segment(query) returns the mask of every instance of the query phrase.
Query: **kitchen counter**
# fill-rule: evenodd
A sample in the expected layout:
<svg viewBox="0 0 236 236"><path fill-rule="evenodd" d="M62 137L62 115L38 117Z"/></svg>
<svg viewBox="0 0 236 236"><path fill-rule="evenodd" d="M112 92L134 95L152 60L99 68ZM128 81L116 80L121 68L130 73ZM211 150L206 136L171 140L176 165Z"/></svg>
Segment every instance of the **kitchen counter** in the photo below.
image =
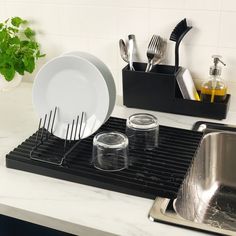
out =
<svg viewBox="0 0 236 236"><path fill-rule="evenodd" d="M89 236L93 235L100 236L112 235L133 236L154 236L163 234L168 235L204 235L201 233L159 223L154 223L148 220L147 215L153 203L151 200L110 191L57 179L47 177L17 170L9 169L5 167L5 155L18 145L37 130L38 122L38 118L35 113L31 101L32 84L23 82L19 87L11 91L0 93L0 108L1 112L0 119L0 214L10 216L63 231L82 236ZM147 111L157 116L161 125L190 129L195 122L199 120L206 120L214 122L221 122L236 125L236 110L233 110L234 98L233 96L231 103L230 111L226 120L220 121L156 112ZM126 118L131 114L142 111L135 109L128 109L122 106L121 98L118 98L117 105L114 110L113 116Z"/></svg>

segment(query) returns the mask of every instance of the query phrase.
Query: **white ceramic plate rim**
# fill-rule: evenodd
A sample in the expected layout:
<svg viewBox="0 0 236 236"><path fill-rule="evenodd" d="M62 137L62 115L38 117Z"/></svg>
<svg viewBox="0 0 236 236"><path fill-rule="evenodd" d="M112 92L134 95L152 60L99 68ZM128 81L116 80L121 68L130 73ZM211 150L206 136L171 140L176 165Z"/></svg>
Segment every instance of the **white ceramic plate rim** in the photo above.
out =
<svg viewBox="0 0 236 236"><path fill-rule="evenodd" d="M106 119L107 121L110 116L111 115L115 105L116 97L116 88L113 76L109 69L103 61L97 57L89 53L81 51L68 51L70 52L63 53L62 56L65 55L72 55L84 58L88 60L96 66L100 71L102 73L105 80L109 89L109 93L110 101L108 113Z"/></svg>
<svg viewBox="0 0 236 236"><path fill-rule="evenodd" d="M87 66L89 70L93 71L94 76L86 77L85 82L86 80L89 84L93 82L89 81L92 80L94 82L93 86L93 90L92 96L97 97L89 102L93 103L94 100L98 103L92 112L90 107L90 114L86 113L84 122L83 120L81 138L85 138L97 131L100 127L106 120L109 107L109 93L107 85L100 71L92 63L85 59L70 55L66 55L64 56L56 57L47 62L39 71L35 78L33 89L33 102L35 109L40 117L43 118L45 113L49 115L50 110L53 110L55 106L59 103L64 103L65 111L61 110L59 105L58 111L60 115L57 112L57 117L55 120L55 128L53 134L62 139L66 139L66 130L69 122L70 126L69 135L71 131L73 133L71 139L74 140L79 140L78 129L76 135L71 128L72 121L76 119L75 114L79 110L81 118L81 111L82 107L86 109L86 105L87 101L83 100L78 94L79 101L75 101L70 104L71 90L75 91L74 86L73 87L63 82L62 86L69 88L62 92L65 92L59 96L55 88L53 88L58 86L55 82L52 82L56 78L50 79L53 86L49 84L47 85L49 78L41 78L42 76L48 77L44 74L47 72L50 72L50 68L57 65L58 62L61 67L66 66L61 62L68 61L75 62L75 67L81 62L85 67ZM55 102L50 102L50 104L44 96L51 96ZM46 91L44 92L41 87L46 82ZM60 73L61 68L54 68L55 71L50 73L57 73L57 69ZM95 93L93 92L99 87L101 91ZM68 114L64 114L67 109L67 104L69 108ZM81 86L74 81L76 86ZM77 98L75 92L72 95ZM80 68L77 74L81 73ZM67 65L69 69L71 65ZM71 110L71 109L75 109L75 112ZM51 92L54 95L50 95ZM88 90L87 92L91 94ZM67 73L66 71L63 73Z"/></svg>

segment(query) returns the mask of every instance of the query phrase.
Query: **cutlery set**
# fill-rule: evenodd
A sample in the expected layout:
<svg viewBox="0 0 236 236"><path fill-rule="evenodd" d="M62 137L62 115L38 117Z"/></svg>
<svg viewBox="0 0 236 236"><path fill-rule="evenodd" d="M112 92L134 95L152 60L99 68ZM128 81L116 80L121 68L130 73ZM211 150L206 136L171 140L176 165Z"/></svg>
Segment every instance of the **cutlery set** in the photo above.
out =
<svg viewBox="0 0 236 236"><path fill-rule="evenodd" d="M151 71L153 65L160 63L164 56L166 48L166 44L167 44L165 40L159 36L155 35L153 35L148 46L147 53L148 62L147 65L145 72L147 72Z"/></svg>
<svg viewBox="0 0 236 236"><path fill-rule="evenodd" d="M147 56L147 63L146 67L145 72L149 72L152 70L153 66L161 63L165 57L167 45L167 41L163 38L161 36L157 35L154 34L149 42L146 54ZM179 46L182 40L187 33L192 27L187 25L187 23L186 19L184 19L178 23L172 32L170 36L170 40L175 42L175 72L178 70L179 66ZM123 39L120 39L119 43L121 58L126 62L129 64L129 68L131 71L135 71L133 64L134 60L134 51L137 50L135 47L136 46L135 41L135 35L128 35L128 40L127 44Z"/></svg>
<svg viewBox="0 0 236 236"><path fill-rule="evenodd" d="M119 45L121 58L127 63L128 63L131 71L134 71L133 62L138 60L137 49L136 40L135 35L131 34L129 35L128 36L128 41L126 42L122 39L119 40Z"/></svg>
<svg viewBox="0 0 236 236"><path fill-rule="evenodd" d="M128 53L127 46L123 39L120 39L119 41L120 53L121 57L125 62L129 63Z"/></svg>

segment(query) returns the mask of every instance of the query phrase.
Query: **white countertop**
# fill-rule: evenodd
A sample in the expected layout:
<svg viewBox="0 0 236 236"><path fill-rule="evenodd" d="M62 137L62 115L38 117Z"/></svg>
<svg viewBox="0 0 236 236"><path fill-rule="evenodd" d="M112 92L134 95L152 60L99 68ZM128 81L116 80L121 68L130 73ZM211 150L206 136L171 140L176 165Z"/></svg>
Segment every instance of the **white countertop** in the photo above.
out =
<svg viewBox="0 0 236 236"><path fill-rule="evenodd" d="M152 200L132 196L88 186L20 171L6 168L5 165L5 155L36 131L38 123L38 119L32 107L31 99L32 83L22 83L19 87L9 92L0 93L0 198L0 214L6 215L21 219L78 235L83 236L91 235L102 236L111 235L136 236L177 235L204 235L201 233L159 223L154 223L148 220L147 216L153 202ZM157 116L161 125L173 126L177 127L190 129L195 122L199 120L207 120L207 119L177 115L173 115L159 112L149 112ZM130 115L141 110L135 109L128 109L122 106L120 100L113 113L113 116L126 118ZM220 121L210 120L208 121L236 124L236 111L233 110L234 98L232 98L231 105L227 120Z"/></svg>

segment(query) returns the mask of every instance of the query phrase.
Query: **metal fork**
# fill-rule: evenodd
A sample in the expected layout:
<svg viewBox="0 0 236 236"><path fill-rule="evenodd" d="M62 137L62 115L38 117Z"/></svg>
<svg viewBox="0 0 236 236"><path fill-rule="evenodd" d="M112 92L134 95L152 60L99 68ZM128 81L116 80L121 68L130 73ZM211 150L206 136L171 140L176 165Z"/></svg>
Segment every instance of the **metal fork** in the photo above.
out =
<svg viewBox="0 0 236 236"><path fill-rule="evenodd" d="M167 44L166 40L161 37L159 37L160 40L157 46L158 50L157 48L157 52L154 57L152 61L152 66L158 64L164 59L166 51L167 45ZM150 66L149 71L153 68L151 67Z"/></svg>
<svg viewBox="0 0 236 236"><path fill-rule="evenodd" d="M155 35L153 35L149 43L147 51L147 55L148 61L147 66L145 72L148 72L149 71L151 66L152 66L152 62L154 57L157 52L157 46L159 42L159 36Z"/></svg>

